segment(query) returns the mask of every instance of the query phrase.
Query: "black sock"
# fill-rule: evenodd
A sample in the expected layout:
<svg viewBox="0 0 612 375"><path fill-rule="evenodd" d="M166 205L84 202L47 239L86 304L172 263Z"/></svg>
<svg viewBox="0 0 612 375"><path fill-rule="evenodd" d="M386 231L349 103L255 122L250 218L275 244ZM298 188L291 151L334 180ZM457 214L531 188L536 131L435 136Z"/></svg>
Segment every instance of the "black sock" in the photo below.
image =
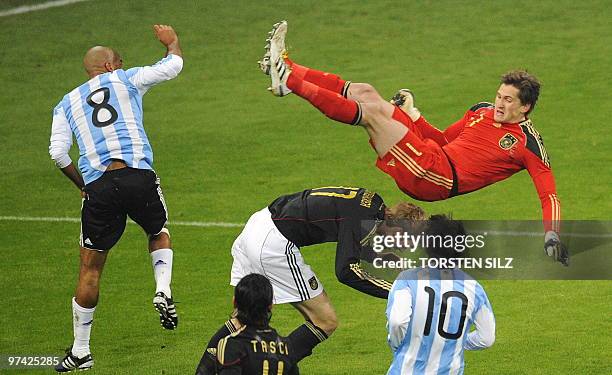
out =
<svg viewBox="0 0 612 375"><path fill-rule="evenodd" d="M223 338L237 331L237 329L229 319L211 338L196 370L196 375L213 375L217 373L217 368L216 349L219 341Z"/></svg>
<svg viewBox="0 0 612 375"><path fill-rule="evenodd" d="M320 328L310 321L309 321L295 329L288 337L293 347L293 357L295 357L296 362L312 354L313 348L328 338L328 335Z"/></svg>

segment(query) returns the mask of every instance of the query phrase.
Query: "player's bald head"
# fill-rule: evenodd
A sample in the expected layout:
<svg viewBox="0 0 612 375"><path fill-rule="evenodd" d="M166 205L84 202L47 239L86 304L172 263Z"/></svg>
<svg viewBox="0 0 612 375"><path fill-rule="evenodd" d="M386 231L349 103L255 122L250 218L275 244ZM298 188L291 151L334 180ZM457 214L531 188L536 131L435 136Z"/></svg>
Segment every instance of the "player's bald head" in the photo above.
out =
<svg viewBox="0 0 612 375"><path fill-rule="evenodd" d="M120 55L116 51L111 48L103 46L96 46L89 49L86 53L83 60L84 67L89 76L91 77L117 69L121 67L122 63Z"/></svg>

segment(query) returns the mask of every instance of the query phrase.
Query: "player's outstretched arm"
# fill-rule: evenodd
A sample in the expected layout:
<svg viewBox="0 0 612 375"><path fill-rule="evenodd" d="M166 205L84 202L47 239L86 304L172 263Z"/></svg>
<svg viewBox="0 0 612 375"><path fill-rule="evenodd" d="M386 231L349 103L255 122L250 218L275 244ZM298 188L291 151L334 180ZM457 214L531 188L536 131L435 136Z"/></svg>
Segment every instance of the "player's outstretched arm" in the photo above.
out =
<svg viewBox="0 0 612 375"><path fill-rule="evenodd" d="M181 50L178 36L172 27L173 26L157 24L153 26L156 36L159 40L167 49L166 55L173 54L182 57L182 50Z"/></svg>
<svg viewBox="0 0 612 375"><path fill-rule="evenodd" d="M555 181L545 149L542 144L535 152L526 149L524 160L525 166L531 177L541 202L543 222L546 233L544 238L545 243L544 247L545 253L564 265L569 267L569 252L566 246L562 244L559 238L561 219L561 205L556 193L556 188Z"/></svg>
<svg viewBox="0 0 612 375"><path fill-rule="evenodd" d="M165 57L152 66L136 67L127 70L126 74L131 83L139 89L141 95L144 95L152 86L175 78L182 71L183 65L183 59L178 37L176 33L172 27L167 25L153 25L156 36L167 49Z"/></svg>
<svg viewBox="0 0 612 375"><path fill-rule="evenodd" d="M360 262L361 245L359 241L353 233L353 225L347 224L341 226L339 231L335 262L335 273L338 281L352 288L369 295L384 299L388 298L389 290L391 289L392 283L369 274L361 267Z"/></svg>

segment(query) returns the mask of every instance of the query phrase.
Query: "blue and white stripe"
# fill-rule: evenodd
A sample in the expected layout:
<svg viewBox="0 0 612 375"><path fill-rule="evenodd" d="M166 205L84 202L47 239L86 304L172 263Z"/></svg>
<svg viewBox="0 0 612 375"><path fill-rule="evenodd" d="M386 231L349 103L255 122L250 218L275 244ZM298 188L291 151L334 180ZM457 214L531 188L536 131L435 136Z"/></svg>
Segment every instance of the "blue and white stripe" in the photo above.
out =
<svg viewBox="0 0 612 375"><path fill-rule="evenodd" d="M86 183L92 182L101 176L112 159L119 159L124 161L128 166L143 169L152 169L153 155L142 122L142 97L140 92L128 79L123 69L94 77L68 94L61 103L72 131L75 135L80 151L79 167ZM118 117L113 124L102 127L96 127L92 120L94 108L87 103L87 96L102 87L108 88L110 93L108 104L116 110ZM100 116L106 111L102 109Z"/></svg>
<svg viewBox="0 0 612 375"><path fill-rule="evenodd" d="M150 88L159 83L175 78L182 71L183 61L180 56L170 54L152 66L136 67L125 71L120 69L96 76L67 94L54 110L52 130L49 150L50 154L60 168L68 166L71 161L67 153L71 145L70 132L74 134L80 150L79 168L87 184L100 177L113 158L122 160L130 167L142 169L153 169L153 153L143 126L143 114L142 97ZM118 116L104 127L95 127L93 120L94 108L86 102L91 93L101 88L109 89L106 105L111 106ZM98 115L101 122L108 121L108 109L100 109ZM94 102L100 103L104 93L94 95Z"/></svg>
<svg viewBox="0 0 612 375"><path fill-rule="evenodd" d="M488 299L482 287L474 280L459 270L420 269L404 271L395 282L388 298L387 316L390 322L403 321L402 314L406 314L407 325L404 335L397 336L400 331L395 327L389 327L389 341L393 348L401 340L394 353L393 361L387 374L462 374L464 365L463 348L475 316L481 306L485 306L490 310ZM468 302L463 325L459 328L462 312L462 300L458 297L454 296L447 299L448 306L445 315L441 315L442 303L442 296L449 291L459 292L466 296ZM461 332L461 336L455 340L441 336L438 332L439 319L444 319L443 331L447 333ZM428 335L425 335L428 313L428 309L432 309L431 324ZM426 292L426 287L432 288L435 294L434 303L430 307L430 294ZM410 296L412 298L402 297L396 299L396 295Z"/></svg>

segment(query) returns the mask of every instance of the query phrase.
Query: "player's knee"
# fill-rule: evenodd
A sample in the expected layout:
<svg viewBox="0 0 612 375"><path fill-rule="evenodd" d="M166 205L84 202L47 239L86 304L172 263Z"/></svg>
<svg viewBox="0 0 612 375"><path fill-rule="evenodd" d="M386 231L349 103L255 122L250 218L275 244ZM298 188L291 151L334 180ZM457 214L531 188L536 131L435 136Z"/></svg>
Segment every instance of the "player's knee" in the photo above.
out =
<svg viewBox="0 0 612 375"><path fill-rule="evenodd" d="M151 234L149 235L149 239L150 241L159 240L165 238L170 238L170 235L169 230L165 227L163 228L162 228L160 232L156 234Z"/></svg>
<svg viewBox="0 0 612 375"><path fill-rule="evenodd" d="M159 233L155 234L149 234L149 247L152 251L157 249L166 248L171 248L170 234L168 229L164 227Z"/></svg>
<svg viewBox="0 0 612 375"><path fill-rule="evenodd" d="M349 90L349 95L363 102L367 102L379 100L380 96L373 86L367 83L351 83Z"/></svg>
<svg viewBox="0 0 612 375"><path fill-rule="evenodd" d="M361 103L362 117L365 122L369 124L373 127L379 126L385 123L385 120L388 120L390 117L386 108L385 104L391 104L380 101L376 102Z"/></svg>
<svg viewBox="0 0 612 375"><path fill-rule="evenodd" d="M101 274L101 270L87 268L83 269L82 267L79 278L79 282L80 286L85 287L89 289L94 289L98 288Z"/></svg>
<svg viewBox="0 0 612 375"><path fill-rule="evenodd" d="M84 258L86 259L81 259L80 266L80 274L84 277L91 279L99 278L103 268L105 261L101 261L98 259Z"/></svg>
<svg viewBox="0 0 612 375"><path fill-rule="evenodd" d="M339 324L339 323L338 319L335 313L334 313L328 317L325 322L325 326L321 328L327 333L328 337L329 336L336 330Z"/></svg>

